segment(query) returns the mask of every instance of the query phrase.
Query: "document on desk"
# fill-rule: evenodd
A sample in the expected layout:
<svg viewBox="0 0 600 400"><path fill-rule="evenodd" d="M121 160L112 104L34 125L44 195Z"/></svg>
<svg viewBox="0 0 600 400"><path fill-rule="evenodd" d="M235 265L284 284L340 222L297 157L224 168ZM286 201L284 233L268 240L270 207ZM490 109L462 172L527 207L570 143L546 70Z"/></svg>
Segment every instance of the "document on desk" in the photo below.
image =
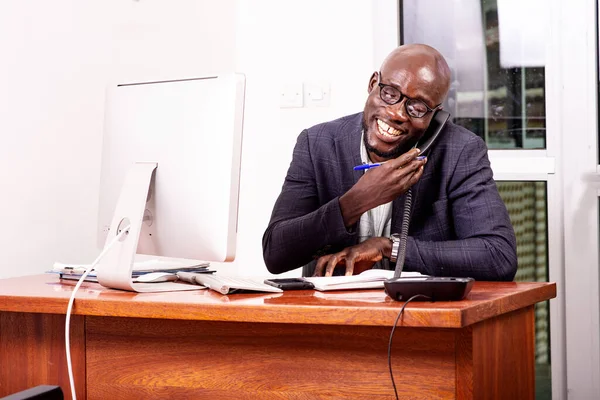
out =
<svg viewBox="0 0 600 400"><path fill-rule="evenodd" d="M393 278L394 274L394 270L373 269L369 269L357 275L347 276L319 277L305 277L303 279L313 284L315 289L319 291L345 290L358 289L376 289L383 288L385 280ZM428 277L417 272L402 272L401 277L411 277L409 278L422 277Z"/></svg>
<svg viewBox="0 0 600 400"><path fill-rule="evenodd" d="M278 293L283 292L283 290L263 283L255 279L249 278L226 276L215 274L205 274L185 272L178 272L177 275L179 279L187 282L204 286L209 289L213 290L225 295L235 293L241 291L248 291L263 292Z"/></svg>
<svg viewBox="0 0 600 400"><path fill-rule="evenodd" d="M138 275L153 272L160 272L158 271L171 272L186 271L195 272L201 269L208 269L211 263L202 261L188 260L185 262L179 260L183 259L173 259L173 261L169 261L166 257L160 257L162 258L136 260L133 265L132 272L133 275ZM88 264L67 264L58 262L54 262L52 271L65 274L82 274L91 266Z"/></svg>
<svg viewBox="0 0 600 400"><path fill-rule="evenodd" d="M152 260L135 263L132 276L133 282L150 283L154 283L177 280L177 272L188 272L209 274L216 272L209 269L209 263L199 263L194 266L187 264L178 265L173 263L168 263L160 261L156 262ZM60 279L75 280L79 280L88 266L76 264L69 264L55 263L53 269L46 273L52 273L59 274ZM92 282L98 282L96 270L91 270L89 274L86 276L85 281Z"/></svg>

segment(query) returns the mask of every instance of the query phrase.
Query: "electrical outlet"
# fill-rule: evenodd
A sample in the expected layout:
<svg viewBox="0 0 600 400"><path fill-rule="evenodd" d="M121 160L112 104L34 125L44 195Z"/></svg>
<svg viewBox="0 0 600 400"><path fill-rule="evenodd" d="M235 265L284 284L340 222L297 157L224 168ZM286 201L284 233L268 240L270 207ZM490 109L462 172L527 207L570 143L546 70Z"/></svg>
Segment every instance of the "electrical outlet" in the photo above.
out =
<svg viewBox="0 0 600 400"><path fill-rule="evenodd" d="M308 82L304 84L304 89L305 105L308 107L328 107L330 104L330 84L327 82Z"/></svg>
<svg viewBox="0 0 600 400"><path fill-rule="evenodd" d="M280 92L280 108L299 108L303 107L303 99L304 95L302 83L290 83L282 85Z"/></svg>

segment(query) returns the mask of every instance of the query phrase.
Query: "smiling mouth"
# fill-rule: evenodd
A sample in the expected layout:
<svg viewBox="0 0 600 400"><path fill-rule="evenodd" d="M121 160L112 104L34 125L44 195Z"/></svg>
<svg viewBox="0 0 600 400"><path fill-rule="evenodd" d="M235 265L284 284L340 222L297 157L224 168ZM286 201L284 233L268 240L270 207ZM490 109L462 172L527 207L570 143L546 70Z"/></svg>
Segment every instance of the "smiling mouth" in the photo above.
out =
<svg viewBox="0 0 600 400"><path fill-rule="evenodd" d="M401 131L390 126L386 123L380 120L381 119L376 119L377 124L379 133L383 136L385 137L392 138L397 138L402 135Z"/></svg>

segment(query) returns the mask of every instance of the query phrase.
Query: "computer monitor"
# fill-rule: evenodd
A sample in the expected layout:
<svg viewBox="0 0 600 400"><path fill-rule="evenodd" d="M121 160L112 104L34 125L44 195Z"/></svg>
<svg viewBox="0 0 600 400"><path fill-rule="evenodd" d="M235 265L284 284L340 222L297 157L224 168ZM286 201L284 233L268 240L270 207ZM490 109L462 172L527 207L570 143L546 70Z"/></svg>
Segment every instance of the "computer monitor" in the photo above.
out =
<svg viewBox="0 0 600 400"><path fill-rule="evenodd" d="M98 237L103 246L107 245L119 231L130 225L129 230L103 258L95 269L98 279L103 286L136 291L145 291L132 282L131 274L136 254L150 255L216 262L231 261L235 258L245 82L245 77L239 73L197 78L151 82L132 82L109 85L106 101L99 204Z"/></svg>

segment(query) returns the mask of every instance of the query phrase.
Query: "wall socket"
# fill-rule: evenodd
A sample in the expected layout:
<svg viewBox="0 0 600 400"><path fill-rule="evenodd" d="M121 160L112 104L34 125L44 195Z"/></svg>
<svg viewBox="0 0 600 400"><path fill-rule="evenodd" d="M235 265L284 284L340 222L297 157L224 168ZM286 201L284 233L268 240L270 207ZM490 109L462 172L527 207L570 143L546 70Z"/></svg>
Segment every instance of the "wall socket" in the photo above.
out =
<svg viewBox="0 0 600 400"><path fill-rule="evenodd" d="M306 107L328 107L330 104L330 84L327 82L307 82L303 84L304 88L304 96L305 100L304 102Z"/></svg>
<svg viewBox="0 0 600 400"><path fill-rule="evenodd" d="M291 108L314 107L326 107L330 106L330 86L329 82L322 82L311 81L307 82L291 82L281 85L280 96L280 108Z"/></svg>
<svg viewBox="0 0 600 400"><path fill-rule="evenodd" d="M300 81L299 83L286 83L281 86L280 95L280 108L299 108L303 107L304 103L303 98L304 96L303 85Z"/></svg>

